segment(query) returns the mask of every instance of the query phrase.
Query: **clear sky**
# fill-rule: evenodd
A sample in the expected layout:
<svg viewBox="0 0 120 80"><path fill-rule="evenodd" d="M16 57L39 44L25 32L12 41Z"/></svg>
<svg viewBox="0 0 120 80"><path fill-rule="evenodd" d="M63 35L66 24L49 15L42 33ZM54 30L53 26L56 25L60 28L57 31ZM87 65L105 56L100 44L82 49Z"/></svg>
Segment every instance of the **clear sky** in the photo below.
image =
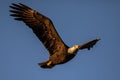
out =
<svg viewBox="0 0 120 80"><path fill-rule="evenodd" d="M120 0L1 0L0 3L0 80L120 80L120 41ZM43 69L38 66L37 63L44 61L48 59L48 53L47 51L42 44L33 33L31 29L30 29L22 22L17 21L13 20L13 17L9 16L10 12L8 11L10 10L9 5L11 5L11 3L23 3L29 6L47 16L52 20L58 32L64 41L68 46L72 46L75 44L81 44L85 42L97 38L95 37L100 37L101 39L94 47L94 48L90 50L91 51L85 50L79 51L77 55L74 59L67 63L62 65L55 66L54 68L50 69Z"/></svg>

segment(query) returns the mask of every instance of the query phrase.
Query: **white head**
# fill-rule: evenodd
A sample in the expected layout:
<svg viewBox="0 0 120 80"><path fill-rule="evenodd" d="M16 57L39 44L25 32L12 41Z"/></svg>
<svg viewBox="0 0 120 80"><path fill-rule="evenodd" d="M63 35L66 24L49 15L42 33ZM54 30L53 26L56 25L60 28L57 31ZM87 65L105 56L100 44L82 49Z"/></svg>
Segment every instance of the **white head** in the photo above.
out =
<svg viewBox="0 0 120 80"><path fill-rule="evenodd" d="M74 54L77 53L78 49L79 51L79 45L74 45L74 46L68 49L68 53L70 54Z"/></svg>

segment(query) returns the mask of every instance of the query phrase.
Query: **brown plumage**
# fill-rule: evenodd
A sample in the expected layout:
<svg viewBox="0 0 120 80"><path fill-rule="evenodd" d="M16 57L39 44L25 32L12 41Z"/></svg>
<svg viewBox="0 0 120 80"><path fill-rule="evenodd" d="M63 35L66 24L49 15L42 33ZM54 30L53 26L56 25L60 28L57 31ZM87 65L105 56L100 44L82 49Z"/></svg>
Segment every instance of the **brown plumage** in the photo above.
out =
<svg viewBox="0 0 120 80"><path fill-rule="evenodd" d="M49 52L50 55L49 60L38 64L43 68L51 68L56 65L58 64L62 64L70 60L75 56L77 51L80 49L87 49L85 48L89 49L95 45L97 41L101 40L99 39L98 38L88 42L84 44L79 46L77 45L76 45L71 48L68 47L63 41L60 37L55 28L51 20L47 17L41 14L29 7L23 4L19 3L20 4L14 4L13 2L12 6L9 7L13 9L9 11L12 13L11 16L15 17L15 20L22 21L30 28L31 28L36 35L46 48Z"/></svg>

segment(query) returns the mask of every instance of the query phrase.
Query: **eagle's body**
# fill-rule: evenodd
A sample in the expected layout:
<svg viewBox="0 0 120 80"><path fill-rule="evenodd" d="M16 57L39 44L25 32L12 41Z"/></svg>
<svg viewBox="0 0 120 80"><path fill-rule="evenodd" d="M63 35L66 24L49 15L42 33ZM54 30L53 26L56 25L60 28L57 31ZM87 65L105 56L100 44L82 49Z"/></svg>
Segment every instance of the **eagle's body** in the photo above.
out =
<svg viewBox="0 0 120 80"><path fill-rule="evenodd" d="M31 28L36 35L46 48L48 51L50 55L49 60L48 60L44 62L38 64L43 68L51 68L56 65L58 64L62 64L69 61L70 60L75 56L78 50L83 49L87 49L85 48L89 49L95 45L98 40L99 42L99 39L98 38L88 42L84 44L79 46L77 45L76 45L72 47L68 47L63 41L60 37L55 28L51 20L47 17L37 12L31 8L23 4L19 3L20 4L11 4L13 5L9 7L13 9L14 10L10 10L10 12L14 13L10 15L15 17L15 20L22 21L28 26L30 27L28 28Z"/></svg>
<svg viewBox="0 0 120 80"><path fill-rule="evenodd" d="M70 60L75 57L76 53L77 53L79 47L78 47L78 45L76 45L70 48L67 47L64 47L64 46L60 46L64 48L59 48L59 52L54 53L52 56L51 55L48 61L41 63L38 64L41 65L41 67L44 67L44 68L47 67L47 68L49 67L50 68L53 67L54 65L56 65L56 64L62 64L68 62ZM76 47L77 46L77 47Z"/></svg>

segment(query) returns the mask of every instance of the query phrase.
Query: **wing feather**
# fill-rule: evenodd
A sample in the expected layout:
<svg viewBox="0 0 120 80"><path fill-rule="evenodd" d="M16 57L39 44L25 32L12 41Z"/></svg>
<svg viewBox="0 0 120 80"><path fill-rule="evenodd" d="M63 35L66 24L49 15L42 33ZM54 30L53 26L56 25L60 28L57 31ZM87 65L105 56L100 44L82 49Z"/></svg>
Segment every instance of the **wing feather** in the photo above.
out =
<svg viewBox="0 0 120 80"><path fill-rule="evenodd" d="M42 42L49 52L50 54L51 55L55 53L55 51L59 50L59 47L62 45L64 45L65 49L67 47L58 34L55 28L54 27L54 26L51 20L47 17L41 14L29 7L23 4L19 3L20 4L14 4L13 2L12 6L9 7L13 9L9 11L13 14L10 15L15 17L15 20L23 21L25 24L29 26L40 40L41 42L42 40Z"/></svg>
<svg viewBox="0 0 120 80"><path fill-rule="evenodd" d="M90 50L90 48L92 48L100 39L101 38L97 38L95 39L90 41L83 44L79 46L79 49L86 49Z"/></svg>

